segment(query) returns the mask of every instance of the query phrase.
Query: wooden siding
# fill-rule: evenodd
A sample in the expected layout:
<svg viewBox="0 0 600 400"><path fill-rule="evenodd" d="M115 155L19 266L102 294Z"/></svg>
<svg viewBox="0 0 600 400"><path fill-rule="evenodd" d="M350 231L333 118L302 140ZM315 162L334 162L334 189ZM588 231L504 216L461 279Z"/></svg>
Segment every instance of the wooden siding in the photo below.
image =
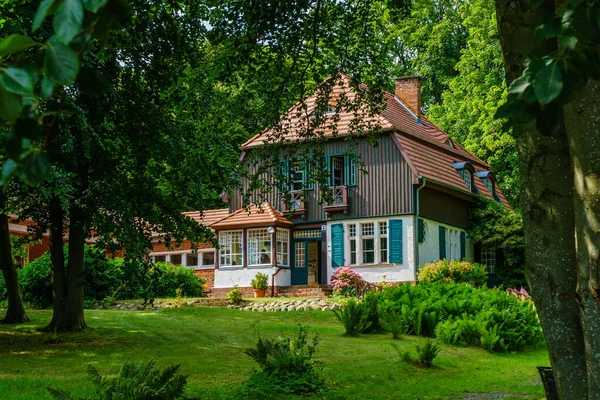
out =
<svg viewBox="0 0 600 400"><path fill-rule="evenodd" d="M419 192L419 216L429 218L444 223L450 224L459 227L466 228L468 220L468 211L473 205L473 201L464 200L453 195L426 187Z"/></svg>
<svg viewBox="0 0 600 400"><path fill-rule="evenodd" d="M357 165L357 185L349 187L349 209L345 212L331 212L328 219L320 202L320 191L318 187L306 191L306 210L304 216L293 216L293 223L308 223L318 221L341 219L404 214L413 212L411 172L409 165L402 156L389 134L383 133L379 138L379 145L375 147L371 146L365 139L361 139L355 144L340 140L331 140L326 145L326 154L340 154L347 151L356 152L360 161L364 162L364 173ZM280 203L278 190L274 189L273 193L266 194L263 200L278 208ZM241 207L241 197L238 193L230 198L230 210L235 211Z"/></svg>

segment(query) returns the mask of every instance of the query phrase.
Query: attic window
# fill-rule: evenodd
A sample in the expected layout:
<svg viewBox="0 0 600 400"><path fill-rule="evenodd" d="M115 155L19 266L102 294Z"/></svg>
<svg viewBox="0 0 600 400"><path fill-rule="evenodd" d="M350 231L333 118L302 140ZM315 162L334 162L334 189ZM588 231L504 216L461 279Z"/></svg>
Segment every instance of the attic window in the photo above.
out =
<svg viewBox="0 0 600 400"><path fill-rule="evenodd" d="M480 172L477 172L477 177L478 175L481 179L484 185L494 200L498 202L502 202L497 193L495 189L495 178L492 172L488 171L484 171Z"/></svg>
<svg viewBox="0 0 600 400"><path fill-rule="evenodd" d="M453 148L454 147L452 142L451 139L448 138L444 143L446 145Z"/></svg>
<svg viewBox="0 0 600 400"><path fill-rule="evenodd" d="M475 171L473 166L468 162L454 162L453 165L463 180L469 191L472 192L478 193L476 186L475 186L473 177Z"/></svg>
<svg viewBox="0 0 600 400"><path fill-rule="evenodd" d="M464 169L460 169L462 170L459 170L459 173L463 179L468 189L471 190L472 186L472 175L470 171Z"/></svg>

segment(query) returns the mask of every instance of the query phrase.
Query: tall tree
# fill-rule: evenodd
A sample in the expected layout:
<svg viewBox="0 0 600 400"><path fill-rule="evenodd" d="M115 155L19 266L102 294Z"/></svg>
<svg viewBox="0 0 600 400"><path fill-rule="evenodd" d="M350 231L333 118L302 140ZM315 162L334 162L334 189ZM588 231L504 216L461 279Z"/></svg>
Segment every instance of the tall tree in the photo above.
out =
<svg viewBox="0 0 600 400"><path fill-rule="evenodd" d="M527 273L548 346L560 399L600 399L600 266L600 121L597 116L600 111L600 6L594 1L517 1L495 0L507 81L510 85L507 103L498 110L498 116L510 118L516 136L521 174L522 206L526 243Z"/></svg>
<svg viewBox="0 0 600 400"><path fill-rule="evenodd" d="M502 122L493 117L499 104L505 101L507 92L504 77L504 69L493 0L475 0L462 3L459 7L460 23L467 32L466 47L461 50L460 58L455 66L457 75L451 78L440 102L430 105L427 112L429 118L474 154L489 163L495 172L503 192L513 207L518 207L519 177L516 146L515 141L511 134L502 128Z"/></svg>

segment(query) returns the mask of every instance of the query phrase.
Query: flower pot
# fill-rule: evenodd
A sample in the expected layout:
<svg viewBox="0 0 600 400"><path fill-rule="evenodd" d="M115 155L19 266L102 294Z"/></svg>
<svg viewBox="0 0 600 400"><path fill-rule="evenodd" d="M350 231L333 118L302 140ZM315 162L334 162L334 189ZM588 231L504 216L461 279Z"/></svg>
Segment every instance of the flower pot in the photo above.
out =
<svg viewBox="0 0 600 400"><path fill-rule="evenodd" d="M254 297L256 298L260 298L265 297L266 293L266 290L256 289L254 291Z"/></svg>

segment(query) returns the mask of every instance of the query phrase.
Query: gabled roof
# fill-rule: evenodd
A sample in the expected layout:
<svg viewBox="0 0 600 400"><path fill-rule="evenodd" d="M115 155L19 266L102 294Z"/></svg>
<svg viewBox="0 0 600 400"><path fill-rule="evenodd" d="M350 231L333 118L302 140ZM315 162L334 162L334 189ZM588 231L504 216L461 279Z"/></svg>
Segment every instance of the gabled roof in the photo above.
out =
<svg viewBox="0 0 600 400"><path fill-rule="evenodd" d="M282 213L273 208L269 203L264 203L259 206L252 204L247 209L243 208L240 209L211 225L212 229L217 230L236 229L252 227L266 227L273 226L288 227L292 226L292 222L285 218Z"/></svg>
<svg viewBox="0 0 600 400"><path fill-rule="evenodd" d="M380 126L383 131L391 131L392 137L410 166L413 173L413 183L418 183L421 176L468 193L463 180L454 167L454 162L470 162L477 172L488 171L491 167L479 158L470 153L448 135L423 116L417 116L392 93L384 92L385 107L381 114L370 117L366 111L361 123L366 126ZM275 127L265 130L242 145L242 150L248 150L276 140L293 142L309 140L308 127L311 121L310 116L316 108L317 94L313 94L287 111ZM341 110L335 125L337 132L329 126L334 122L334 116L327 115L323 127L312 132L310 137L319 136L329 137L353 135L351 121L356 117L353 112ZM344 95L351 101L357 97L350 84L351 76L343 74L332 90L331 99ZM484 197L491 199L491 195L481 180L481 175L474 179L476 187ZM496 192L504 204L508 204L500 189L496 185Z"/></svg>

